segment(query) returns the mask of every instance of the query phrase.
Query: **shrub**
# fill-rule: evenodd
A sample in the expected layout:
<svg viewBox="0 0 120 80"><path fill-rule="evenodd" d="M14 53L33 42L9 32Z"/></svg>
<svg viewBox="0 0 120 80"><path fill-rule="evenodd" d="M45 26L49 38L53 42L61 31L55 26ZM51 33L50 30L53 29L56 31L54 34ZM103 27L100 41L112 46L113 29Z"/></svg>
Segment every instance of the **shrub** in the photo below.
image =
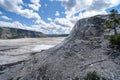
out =
<svg viewBox="0 0 120 80"><path fill-rule="evenodd" d="M120 34L116 34L118 35L111 35L110 38L110 42L113 46L114 45L120 46Z"/></svg>
<svg viewBox="0 0 120 80"><path fill-rule="evenodd" d="M42 66L38 69L39 73L41 79L39 79L40 80L42 79L43 80L49 80L49 78L46 74L48 66L49 65L44 65Z"/></svg>
<svg viewBox="0 0 120 80"><path fill-rule="evenodd" d="M82 79L85 80L107 80L105 78L98 75L97 74L95 71L93 72L86 73L88 74Z"/></svg>
<svg viewBox="0 0 120 80"><path fill-rule="evenodd" d="M47 70L47 67L48 66L45 65L41 66L38 70L40 75L45 75Z"/></svg>
<svg viewBox="0 0 120 80"><path fill-rule="evenodd" d="M9 78L6 80L13 80L13 77Z"/></svg>
<svg viewBox="0 0 120 80"><path fill-rule="evenodd" d="M88 72L86 76L82 78L75 77L77 78L73 79L71 80L110 80L108 79L107 79L98 75L97 74L94 70L93 72Z"/></svg>

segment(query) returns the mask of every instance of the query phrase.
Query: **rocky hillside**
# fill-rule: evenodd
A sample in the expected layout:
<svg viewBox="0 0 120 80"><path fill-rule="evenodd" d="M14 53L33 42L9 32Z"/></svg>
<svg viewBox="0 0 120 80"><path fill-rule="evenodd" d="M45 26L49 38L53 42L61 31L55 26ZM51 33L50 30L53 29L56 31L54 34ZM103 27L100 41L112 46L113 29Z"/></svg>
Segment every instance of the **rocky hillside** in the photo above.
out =
<svg viewBox="0 0 120 80"><path fill-rule="evenodd" d="M9 39L22 38L32 38L41 37L45 37L45 34L44 34L40 32L38 32L26 30L13 28L6 28L0 27L0 39Z"/></svg>
<svg viewBox="0 0 120 80"><path fill-rule="evenodd" d="M93 16L95 17L85 18L78 21L77 22L74 27L70 34L66 39L56 46L48 50L37 53L33 55L31 55L31 59L28 61L26 61L14 64L2 65L1 64L0 71L1 69L0 79L3 80L80 80L80 78L83 78L88 72L92 72L94 71L99 75L105 78L106 78L106 80L110 79L111 80L120 80L120 56L118 56L115 58L111 57L111 55L106 54L108 53L113 54L110 50L112 49L107 46L109 46L109 42L107 38L106 40L104 33L105 34L104 28L105 20L108 19L107 16Z"/></svg>

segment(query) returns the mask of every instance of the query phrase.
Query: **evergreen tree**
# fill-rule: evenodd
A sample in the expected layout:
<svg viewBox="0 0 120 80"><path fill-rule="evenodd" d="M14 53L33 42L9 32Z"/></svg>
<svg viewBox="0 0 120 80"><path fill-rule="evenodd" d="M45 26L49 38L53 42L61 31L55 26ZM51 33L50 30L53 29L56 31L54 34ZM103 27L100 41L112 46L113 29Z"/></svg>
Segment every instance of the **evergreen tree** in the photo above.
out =
<svg viewBox="0 0 120 80"><path fill-rule="evenodd" d="M120 18L117 17L118 13L118 11L114 9L113 8L110 12L109 19L111 20L107 20L106 23L106 27L110 29L113 29L114 30L114 34L117 35L118 33L116 28L120 25Z"/></svg>

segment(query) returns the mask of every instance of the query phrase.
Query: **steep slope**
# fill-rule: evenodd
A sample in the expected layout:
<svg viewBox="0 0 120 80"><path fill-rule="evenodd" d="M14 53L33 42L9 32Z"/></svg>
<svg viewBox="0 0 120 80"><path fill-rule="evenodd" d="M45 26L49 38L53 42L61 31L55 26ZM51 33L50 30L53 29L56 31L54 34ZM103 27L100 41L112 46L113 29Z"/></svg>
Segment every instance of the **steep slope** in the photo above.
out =
<svg viewBox="0 0 120 80"><path fill-rule="evenodd" d="M33 31L20 29L14 28L4 28L0 27L0 39L8 39L21 38L26 38L24 37L29 38L41 37L45 37L45 34L44 34L40 32Z"/></svg>
<svg viewBox="0 0 120 80"><path fill-rule="evenodd" d="M30 60L23 63L19 63L18 65L6 66L1 66L1 72L4 72L0 75L0 79L5 80L11 79L14 80L75 80L76 77L81 78L85 76L88 72L96 71L99 75L103 76L108 79L116 80L120 80L120 66L119 64L114 62L112 58L108 55L105 53L109 52L110 48L108 47L109 43L109 41L108 40L104 38L104 28L105 20L108 19L107 16L96 16L92 17L79 20L76 24L71 32L71 34L62 42L56 46L50 49L34 55L32 55Z"/></svg>

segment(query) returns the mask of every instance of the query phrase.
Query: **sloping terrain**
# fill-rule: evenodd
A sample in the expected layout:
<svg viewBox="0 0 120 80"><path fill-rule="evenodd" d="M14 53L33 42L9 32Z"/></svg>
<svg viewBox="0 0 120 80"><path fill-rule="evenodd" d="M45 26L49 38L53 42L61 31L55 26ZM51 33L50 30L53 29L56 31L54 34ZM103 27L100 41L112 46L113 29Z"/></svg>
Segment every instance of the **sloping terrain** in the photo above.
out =
<svg viewBox="0 0 120 80"><path fill-rule="evenodd" d="M110 56L110 55L105 54L109 52L110 48L108 47L109 43L108 39L105 38L104 34L105 34L104 30L105 20L108 19L107 16L95 16L93 17L87 18L79 20L74 27L70 34L66 39L56 46L50 49L36 54L32 56L30 60L25 62L20 63L16 65L8 66L5 69L3 68L7 66L1 66L1 72L0 79L3 80L75 80L76 77L81 78L85 76L88 72L96 71L98 75L100 75L106 78L106 79L119 80L120 80L120 64L116 63ZM117 61L120 62L119 58Z"/></svg>
<svg viewBox="0 0 120 80"><path fill-rule="evenodd" d="M1 27L0 28L0 39L9 39L22 38L32 38L41 37L45 37L46 35L41 32L32 31L28 30L19 29L15 28L7 28L3 27L5 28Z"/></svg>

